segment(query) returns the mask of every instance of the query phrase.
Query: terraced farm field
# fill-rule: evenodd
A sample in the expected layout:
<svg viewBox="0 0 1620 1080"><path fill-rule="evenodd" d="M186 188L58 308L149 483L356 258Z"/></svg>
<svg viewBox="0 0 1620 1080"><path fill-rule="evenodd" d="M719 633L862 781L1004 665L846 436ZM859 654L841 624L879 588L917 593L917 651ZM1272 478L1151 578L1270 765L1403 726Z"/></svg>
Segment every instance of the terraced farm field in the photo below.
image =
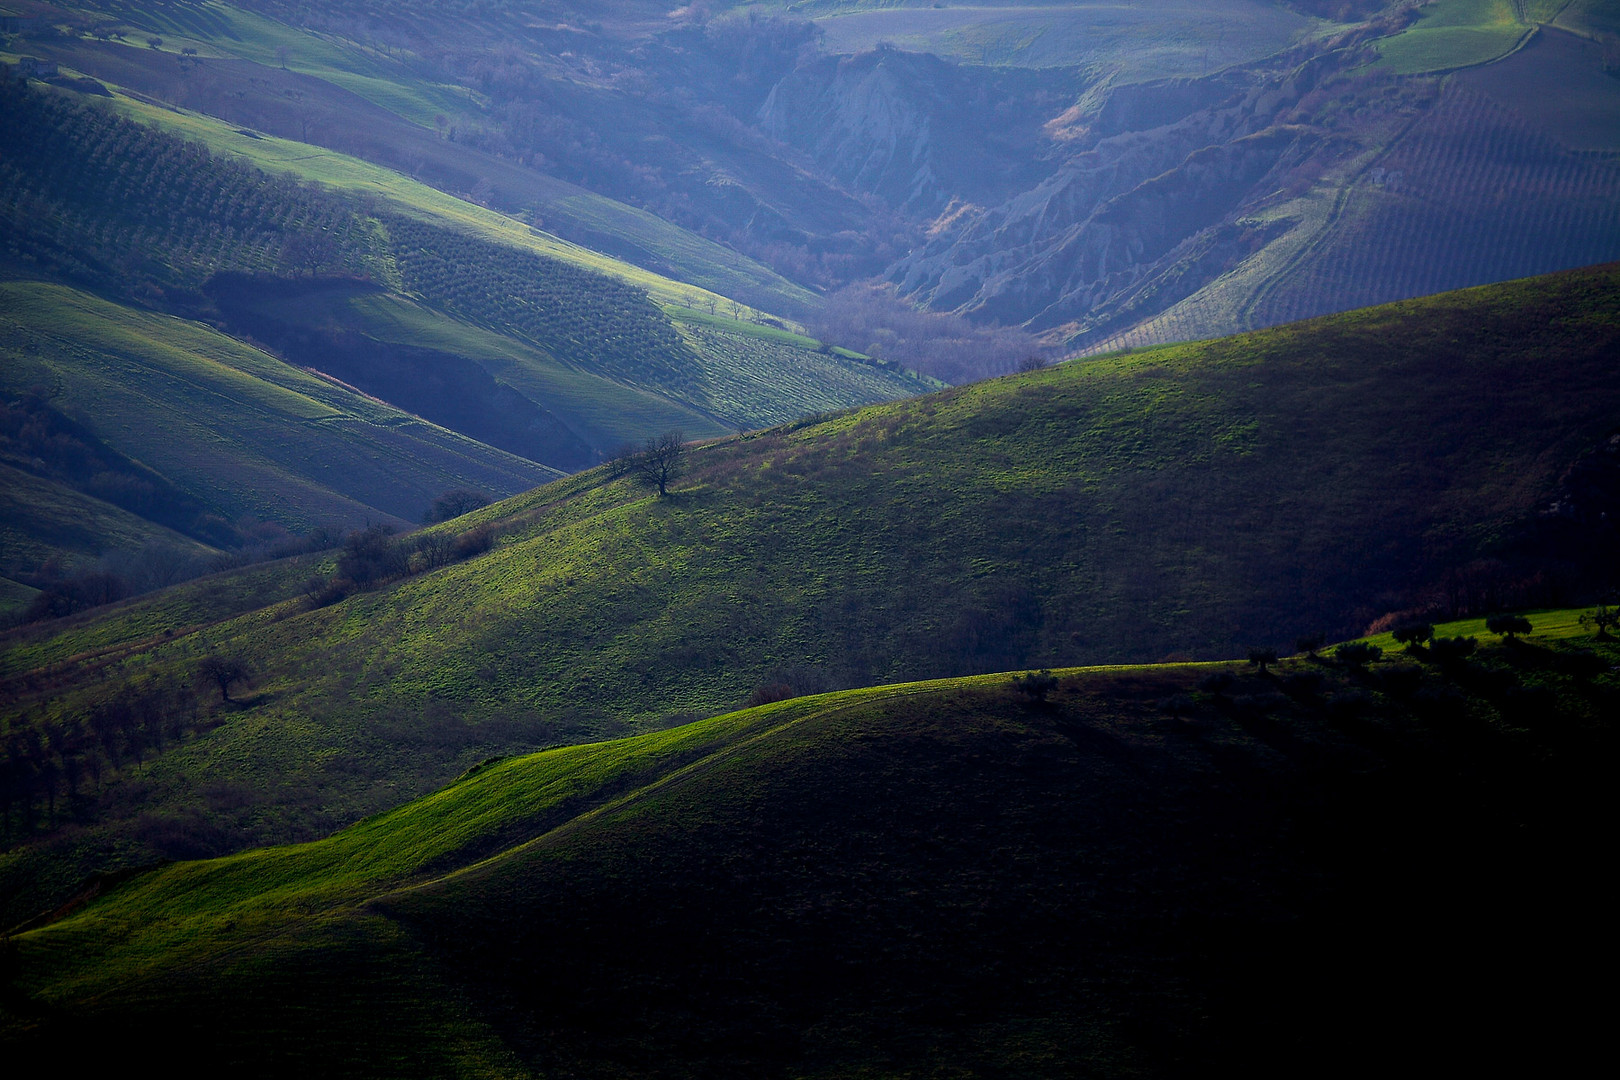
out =
<svg viewBox="0 0 1620 1080"><path fill-rule="evenodd" d="M1604 157L1573 153L1550 137L1546 129L1502 107L1496 100L1459 82L1451 84L1437 107L1371 167L1348 193L1340 218L1312 252L1252 308L1252 325L1270 325L1342 308L1428 294L1485 280L1508 279L1620 258L1620 163ZM1477 166L1486 160L1498 162L1488 170Z"/></svg>
<svg viewBox="0 0 1620 1080"><path fill-rule="evenodd" d="M340 191L383 198L394 207L437 224L470 229L489 239L538 254L565 260L641 287L661 303L689 303L697 296L745 297L782 315L816 307L817 295L787 280L756 261L664 221L649 212L603 197L570 183L491 158L477 162L513 199L529 206L554 229L577 231L609 241L614 249L640 253L640 261L670 269L670 275L566 240L515 218L447 193L395 170L329 148L246 129L196 112L157 105L119 92L110 105L129 117L200 142L215 152L243 158L272 174L286 174ZM409 142L423 139L423 150L444 154L436 135L403 123L390 135Z"/></svg>
<svg viewBox="0 0 1620 1080"><path fill-rule="evenodd" d="M848 407L851 403L870 404L927 392L941 384L895 366L853 359L834 350L818 351L812 341L794 336L731 330L721 320L705 321L694 319L680 324L696 345L699 369L703 374L697 401L746 428L764 427L815 413Z"/></svg>

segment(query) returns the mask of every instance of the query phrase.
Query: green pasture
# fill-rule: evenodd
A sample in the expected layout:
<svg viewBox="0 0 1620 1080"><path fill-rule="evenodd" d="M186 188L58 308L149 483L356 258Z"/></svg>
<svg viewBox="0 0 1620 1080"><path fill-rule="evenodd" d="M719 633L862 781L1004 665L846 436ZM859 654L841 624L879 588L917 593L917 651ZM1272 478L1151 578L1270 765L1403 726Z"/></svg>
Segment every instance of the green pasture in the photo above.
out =
<svg viewBox="0 0 1620 1080"><path fill-rule="evenodd" d="M509 493L555 477L556 472L484 446L277 360L199 324L124 308L63 286L14 282L0 284L0 347L8 357L6 381L14 391L42 384L53 393L53 402L116 449L156 469L178 485L233 516L252 514L299 529L318 524L359 523L370 517L412 521L436 492L459 486L478 486Z"/></svg>
<svg viewBox="0 0 1620 1080"><path fill-rule="evenodd" d="M1114 73L1121 82L1135 82L1167 77L1204 75L1232 65L1254 61L1281 50L1328 25L1279 5L1250 0L1221 0L1217 3L1159 2L1004 4L893 4L880 2L824 5L796 3L786 5L790 13L813 18L825 33L829 51L859 52L886 42L907 50L933 53L965 63L1022 67L1086 67Z"/></svg>
<svg viewBox="0 0 1620 1080"><path fill-rule="evenodd" d="M1535 26L1552 21L1566 4L1560 0L1440 0L1424 6L1419 20L1405 31L1379 43L1381 66L1398 74L1414 74L1470 67L1496 60L1518 47Z"/></svg>

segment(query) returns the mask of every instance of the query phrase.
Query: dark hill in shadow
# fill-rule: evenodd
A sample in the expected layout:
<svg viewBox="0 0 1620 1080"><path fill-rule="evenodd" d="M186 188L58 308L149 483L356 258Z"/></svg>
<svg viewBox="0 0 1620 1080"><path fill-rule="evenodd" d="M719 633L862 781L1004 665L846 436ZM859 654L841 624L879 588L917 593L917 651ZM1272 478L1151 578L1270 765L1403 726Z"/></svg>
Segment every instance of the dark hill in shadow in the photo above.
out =
<svg viewBox="0 0 1620 1080"><path fill-rule="evenodd" d="M598 459L592 448L561 420L512 387L496 380L472 359L436 349L377 340L337 322L334 314L324 322L312 322L309 311L337 312L332 301L383 289L350 279L292 279L222 273L211 279L205 288L232 330L268 344L294 364L333 376L373 396L490 445L566 471L588 467Z"/></svg>

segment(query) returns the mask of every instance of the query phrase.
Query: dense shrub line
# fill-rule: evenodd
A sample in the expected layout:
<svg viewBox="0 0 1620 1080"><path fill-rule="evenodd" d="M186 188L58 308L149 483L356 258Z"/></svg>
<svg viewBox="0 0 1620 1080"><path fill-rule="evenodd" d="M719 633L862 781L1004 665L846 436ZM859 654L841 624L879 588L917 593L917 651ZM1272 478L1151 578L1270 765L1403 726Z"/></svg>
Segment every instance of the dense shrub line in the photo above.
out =
<svg viewBox="0 0 1620 1080"><path fill-rule="evenodd" d="M314 576L306 582L304 591L313 607L325 607L355 593L467 559L490 550L494 542L493 529L482 525L458 535L445 532L423 532L396 539L388 526L374 525L351 533L345 539L338 556L336 570L330 577Z"/></svg>
<svg viewBox="0 0 1620 1080"><path fill-rule="evenodd" d="M12 724L0 744L0 836L10 841L62 824L100 796L105 784L132 769L141 772L147 760L164 752L165 748L218 726L220 718L205 708L200 692L187 679L171 678L121 686L117 695L53 724Z"/></svg>

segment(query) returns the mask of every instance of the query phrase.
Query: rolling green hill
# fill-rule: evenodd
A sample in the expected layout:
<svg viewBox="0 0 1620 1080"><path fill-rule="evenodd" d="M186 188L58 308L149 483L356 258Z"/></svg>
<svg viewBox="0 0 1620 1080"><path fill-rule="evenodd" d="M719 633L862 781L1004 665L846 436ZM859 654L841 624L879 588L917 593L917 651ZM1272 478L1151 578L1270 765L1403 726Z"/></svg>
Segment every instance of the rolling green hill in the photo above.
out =
<svg viewBox="0 0 1620 1080"><path fill-rule="evenodd" d="M41 386L52 404L115 450L143 464L229 522L248 514L299 531L318 525L353 526L367 521L415 522L435 495L454 487L474 487L509 494L556 477L558 473L429 424L342 385L295 368L200 324L124 307L65 286L16 281L0 283L0 353L5 359L0 389L17 394ZM114 544L116 533L109 531L102 546Z"/></svg>
<svg viewBox="0 0 1620 1080"><path fill-rule="evenodd" d="M447 196L378 200L302 184L109 112L78 106L61 94L0 85L0 137L20 147L0 168L0 246L21 276L51 276L218 324L271 346L297 366L316 369L444 427L559 470L587 468L624 443L675 427L701 437L793 419L808 412L892 399L932 389L933 381L778 330L759 311L564 244L541 243L525 225ZM324 293L419 307L409 329L350 310ZM729 333L677 326L671 315L701 305L733 316L717 320Z"/></svg>
<svg viewBox="0 0 1620 1080"><path fill-rule="evenodd" d="M1298 659L1264 675L1213 664L1063 671L1040 703L1005 675L875 688L786 701L642 736L482 763L441 791L315 842L98 878L66 906L7 939L0 1033L9 1061L44 1065L65 1053L85 1069L112 1066L138 1040L163 1032L170 1075L444 1076L1121 1076L1355 1074L1397 1054L1414 1068L1571 1068L1596 1046L1601 1004L1566 967L1572 949L1596 970L1611 960L1595 851L1607 817L1617 647L1588 640L1545 645L1535 637L1455 663L1382 663L1370 671Z"/></svg>
<svg viewBox="0 0 1620 1080"><path fill-rule="evenodd" d="M19 845L0 858L0 882L39 907L86 866L319 835L431 789L486 755L647 730L733 707L762 684L787 683L800 692L1041 665L1235 655L1319 629L1347 637L1386 612L1474 595L1528 606L1595 587L1608 564L1592 553L1600 535L1543 536L1538 511L1556 501L1600 521L1602 502L1560 478L1609 438L1620 412L1613 362L1620 269L1606 267L1377 308L1241 337L1071 364L697 447L670 497L658 499L603 470L576 475L440 527L447 537L489 527L496 541L488 553L312 609L296 573L253 611L193 606L160 614L164 595L6 636L0 658L9 730L40 730L113 764L104 789L82 785L43 812L44 788L28 788L33 817L10 825ZM103 746L86 724L108 703L153 684L186 686L207 730L183 732L138 769L116 729ZM209 655L240 659L253 676L231 705L198 682L198 664Z"/></svg>

